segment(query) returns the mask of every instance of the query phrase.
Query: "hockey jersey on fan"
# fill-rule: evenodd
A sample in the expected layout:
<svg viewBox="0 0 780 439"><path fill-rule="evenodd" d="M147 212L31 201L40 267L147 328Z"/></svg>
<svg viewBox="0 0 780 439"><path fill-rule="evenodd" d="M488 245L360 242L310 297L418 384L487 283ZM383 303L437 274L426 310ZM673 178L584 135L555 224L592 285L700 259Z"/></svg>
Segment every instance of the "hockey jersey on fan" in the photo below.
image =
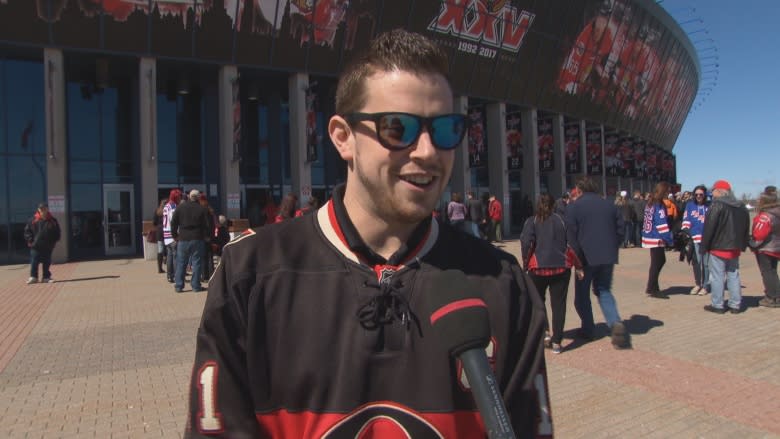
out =
<svg viewBox="0 0 780 439"><path fill-rule="evenodd" d="M406 245L388 261L373 253L360 239L343 206L343 185L316 214L248 231L225 246L222 260L211 280L199 330L190 393L186 438L224 437L235 438L424 438L485 437L484 428L461 367L431 335L430 317L422 314L425 295L437 293L431 279L444 269L461 270L480 291L489 310L492 337L487 352L518 437L552 436L543 349L540 340L544 323L544 305L513 257L485 242L430 219L423 222Z"/></svg>
<svg viewBox="0 0 780 439"><path fill-rule="evenodd" d="M669 227L667 213L665 206L659 202L651 205L646 205L644 212L644 217L642 229L642 248L649 248L662 247L673 244L673 238Z"/></svg>
<svg viewBox="0 0 780 439"><path fill-rule="evenodd" d="M682 229L687 229L694 242L697 243L701 242L701 239L703 231L705 218L708 207L706 204L699 204L694 201L688 201L686 204L682 225Z"/></svg>

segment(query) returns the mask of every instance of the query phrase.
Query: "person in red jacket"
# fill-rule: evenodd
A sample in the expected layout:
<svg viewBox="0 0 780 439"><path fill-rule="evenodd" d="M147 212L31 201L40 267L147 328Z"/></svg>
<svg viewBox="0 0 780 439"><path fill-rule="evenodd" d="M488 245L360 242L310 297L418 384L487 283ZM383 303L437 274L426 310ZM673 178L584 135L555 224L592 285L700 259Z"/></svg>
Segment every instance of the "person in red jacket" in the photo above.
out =
<svg viewBox="0 0 780 439"><path fill-rule="evenodd" d="M493 239L497 242L502 242L502 230L503 208L501 202L496 199L495 195L490 195L488 206L488 216L491 223L490 231Z"/></svg>
<svg viewBox="0 0 780 439"><path fill-rule="evenodd" d="M758 302L760 306L776 308L780 306L780 281L778 277L777 266L780 259L780 204L778 200L776 191L765 191L760 195L758 207L759 213L754 219L752 226L752 239L750 245L756 255L757 263L761 274L764 287L765 297Z"/></svg>

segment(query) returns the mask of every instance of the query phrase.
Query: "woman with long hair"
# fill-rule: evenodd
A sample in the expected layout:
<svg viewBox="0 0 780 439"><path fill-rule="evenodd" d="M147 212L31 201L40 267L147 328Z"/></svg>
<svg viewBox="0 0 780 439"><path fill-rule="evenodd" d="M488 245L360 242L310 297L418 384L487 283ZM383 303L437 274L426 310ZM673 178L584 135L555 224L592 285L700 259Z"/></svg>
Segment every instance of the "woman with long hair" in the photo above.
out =
<svg viewBox="0 0 780 439"><path fill-rule="evenodd" d="M274 223L278 223L295 217L295 213L297 209L298 197L292 193L288 193L282 201L279 210L278 214L275 219Z"/></svg>
<svg viewBox="0 0 780 439"><path fill-rule="evenodd" d="M447 206L447 218L450 224L455 228L459 230L463 230L463 225L468 215L467 207L463 204L462 195L458 192L452 192L451 199Z"/></svg>
<svg viewBox="0 0 780 439"><path fill-rule="evenodd" d="M709 258L709 253L700 254L700 244L702 236L705 216L709 208L707 201L707 188L703 185L699 185L694 188L693 195L686 203L684 209L682 225L682 230L686 231L693 243L694 249L691 262L695 282L695 286L690 290L690 294L705 295L709 290L709 272L708 268Z"/></svg>
<svg viewBox="0 0 780 439"><path fill-rule="evenodd" d="M166 250L164 242L163 221L163 214L164 207L168 200L167 198L161 199L158 207L155 211L153 220L153 224L155 227L155 233L157 248L157 273L165 273L163 266Z"/></svg>
<svg viewBox="0 0 780 439"><path fill-rule="evenodd" d="M662 268L666 262L665 247L673 245L673 239L668 220L667 212L664 201L667 197L670 188L669 183L663 181L656 184L655 188L645 207L642 228L642 248L650 248L650 264L647 285L645 292L648 297L665 299L669 297L661 292L658 280Z"/></svg>
<svg viewBox="0 0 780 439"><path fill-rule="evenodd" d="M549 288L552 319L552 334L549 330L550 326L546 321L547 333L545 337L545 345L552 348L553 353L560 353L562 349L561 344L565 321L567 296L572 264L577 268L577 275L580 279L583 274L579 260L568 245L564 218L559 214L554 212L555 199L547 193L539 195L535 215L526 220L521 235L521 247L524 265L541 296L545 301L545 290Z"/></svg>
<svg viewBox="0 0 780 439"><path fill-rule="evenodd" d="M780 201L778 201L777 192L769 186L760 196L758 206L759 214L753 219L752 232L753 240L750 245L756 255L757 263L761 274L764 287L765 296L757 303L761 306L776 308L780 308L780 280L777 273L778 261L780 261Z"/></svg>

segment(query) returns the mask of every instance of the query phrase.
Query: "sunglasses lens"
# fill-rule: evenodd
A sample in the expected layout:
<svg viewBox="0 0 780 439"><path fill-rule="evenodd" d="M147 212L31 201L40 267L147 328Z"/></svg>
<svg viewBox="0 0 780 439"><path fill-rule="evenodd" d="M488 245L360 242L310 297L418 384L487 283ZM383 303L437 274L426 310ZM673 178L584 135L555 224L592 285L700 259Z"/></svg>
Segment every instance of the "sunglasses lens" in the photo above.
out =
<svg viewBox="0 0 780 439"><path fill-rule="evenodd" d="M420 121L416 118L412 116L403 114L388 114L383 116L379 120L379 137L386 146L392 149L402 149L411 145L418 138L421 128Z"/></svg>
<svg viewBox="0 0 780 439"><path fill-rule="evenodd" d="M432 141L435 146L441 149L453 149L457 147L463 139L466 129L465 116L458 114L451 114L433 118L432 123Z"/></svg>

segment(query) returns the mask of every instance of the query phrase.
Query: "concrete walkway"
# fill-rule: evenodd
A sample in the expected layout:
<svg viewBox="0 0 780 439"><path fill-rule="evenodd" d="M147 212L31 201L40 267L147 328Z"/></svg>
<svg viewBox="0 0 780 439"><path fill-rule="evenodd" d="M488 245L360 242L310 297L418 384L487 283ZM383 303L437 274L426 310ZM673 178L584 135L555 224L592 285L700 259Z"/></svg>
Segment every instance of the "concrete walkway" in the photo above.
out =
<svg viewBox="0 0 780 439"><path fill-rule="evenodd" d="M151 260L133 259L65 264L51 268L57 283L26 285L28 266L0 266L0 438L181 438L185 416L185 400L194 351L195 334L206 295L189 291L177 295ZM646 249L622 250L621 263L616 269L614 290L623 319L632 334L633 350L616 352L611 346L598 304L593 307L600 334L597 340L584 344L572 337L580 322L571 305L574 290L571 284L563 354L546 354L556 438L700 438L780 438L780 310L757 307L763 289L752 253L742 257L742 277L745 313L717 315L702 311L710 296L688 296L692 281L690 267L676 260L677 253L669 253L660 281L670 294L669 300L649 299L643 294L649 260ZM509 240L501 246L518 255L519 243Z"/></svg>

